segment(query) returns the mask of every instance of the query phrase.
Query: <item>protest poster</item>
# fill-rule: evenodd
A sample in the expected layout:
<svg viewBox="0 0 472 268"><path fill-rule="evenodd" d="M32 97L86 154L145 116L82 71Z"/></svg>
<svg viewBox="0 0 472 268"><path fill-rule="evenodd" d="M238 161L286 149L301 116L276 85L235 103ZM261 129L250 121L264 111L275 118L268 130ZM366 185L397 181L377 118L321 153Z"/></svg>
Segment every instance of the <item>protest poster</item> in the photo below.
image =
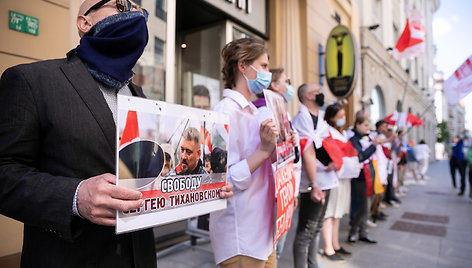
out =
<svg viewBox="0 0 472 268"><path fill-rule="evenodd" d="M287 111L285 102L283 98L275 93L269 90L264 90L264 95L266 102L266 107L271 111L272 119L276 126L279 133L277 140L277 148L276 146L277 154L277 167L283 167L289 162L295 160L294 146L291 139L290 130L290 124Z"/></svg>
<svg viewBox="0 0 472 268"><path fill-rule="evenodd" d="M147 228L188 218L226 208L226 200L219 198L220 190L226 183L226 167L229 121L228 117L220 113L157 101L134 97L118 95L117 125L116 184L120 186L140 191L143 195L144 205L138 209L123 212L117 211L116 233L122 233ZM204 163L205 158L210 159L210 166Z"/></svg>
<svg viewBox="0 0 472 268"><path fill-rule="evenodd" d="M295 158L294 146L291 139L290 124L284 98L269 90L263 90L267 108L272 112L272 120L276 124L279 135L277 139L276 149L277 159L275 167L275 179L277 203L277 209L275 234L274 245L286 231L290 229L294 207L293 207L295 188L295 176L293 162Z"/></svg>

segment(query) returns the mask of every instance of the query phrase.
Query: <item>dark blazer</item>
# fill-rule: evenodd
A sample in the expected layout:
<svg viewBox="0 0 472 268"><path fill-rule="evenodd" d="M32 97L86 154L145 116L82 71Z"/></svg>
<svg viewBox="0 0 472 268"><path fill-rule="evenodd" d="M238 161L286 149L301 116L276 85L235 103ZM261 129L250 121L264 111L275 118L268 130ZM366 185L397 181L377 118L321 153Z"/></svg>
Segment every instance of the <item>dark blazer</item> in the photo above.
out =
<svg viewBox="0 0 472 268"><path fill-rule="evenodd" d="M354 130L354 136L350 138L351 143L356 150L358 154L359 162L363 162L373 155L376 151L376 147L372 144L367 148L363 151L360 141L363 137L365 135L363 135L358 132Z"/></svg>
<svg viewBox="0 0 472 268"><path fill-rule="evenodd" d="M0 81L0 213L24 223L24 239L21 263L23 267L156 267L156 260L153 231L150 229L116 236L114 227L99 226L72 214L73 197L77 186L81 180L105 173L115 174L115 159L116 127L111 113L97 83L92 77L73 49L65 59L51 60L16 66L8 69L4 72ZM130 88L134 95L144 97L142 89L130 83Z"/></svg>

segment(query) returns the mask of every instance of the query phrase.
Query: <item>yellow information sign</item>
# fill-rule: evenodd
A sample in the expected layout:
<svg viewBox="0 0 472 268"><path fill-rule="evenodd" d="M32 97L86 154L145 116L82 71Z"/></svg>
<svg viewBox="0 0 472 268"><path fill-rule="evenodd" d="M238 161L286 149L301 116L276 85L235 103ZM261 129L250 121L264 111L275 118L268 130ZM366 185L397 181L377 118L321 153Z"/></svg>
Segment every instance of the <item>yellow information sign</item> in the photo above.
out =
<svg viewBox="0 0 472 268"><path fill-rule="evenodd" d="M357 79L359 60L359 56L356 43L354 37L348 28L342 25L339 25L332 29L329 35L326 46L325 57L325 70L328 86L333 95L340 98L349 97L353 90Z"/></svg>

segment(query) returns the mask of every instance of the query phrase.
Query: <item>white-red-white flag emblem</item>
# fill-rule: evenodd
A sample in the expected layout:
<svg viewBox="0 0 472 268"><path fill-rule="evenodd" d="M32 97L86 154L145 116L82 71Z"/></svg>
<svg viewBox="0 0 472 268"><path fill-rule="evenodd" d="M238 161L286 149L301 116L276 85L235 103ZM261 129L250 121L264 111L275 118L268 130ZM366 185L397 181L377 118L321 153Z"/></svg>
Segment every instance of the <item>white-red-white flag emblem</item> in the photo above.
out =
<svg viewBox="0 0 472 268"><path fill-rule="evenodd" d="M415 10L409 10L409 16L408 16L404 31L398 40L396 45L392 53L393 57L397 60L407 58L412 58L423 54L424 50L425 32L423 21L423 17L419 11Z"/></svg>

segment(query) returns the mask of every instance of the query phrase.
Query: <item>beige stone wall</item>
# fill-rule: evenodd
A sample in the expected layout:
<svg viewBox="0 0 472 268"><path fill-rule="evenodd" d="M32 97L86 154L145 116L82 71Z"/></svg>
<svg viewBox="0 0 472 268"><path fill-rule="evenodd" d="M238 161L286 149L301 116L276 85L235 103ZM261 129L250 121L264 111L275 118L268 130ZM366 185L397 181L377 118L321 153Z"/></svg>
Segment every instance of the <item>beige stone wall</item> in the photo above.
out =
<svg viewBox="0 0 472 268"><path fill-rule="evenodd" d="M65 55L71 47L70 34L70 25L69 0L1 0L0 5L0 35L2 39L0 43L0 74L9 67L19 64L32 62L40 60L65 57ZM0 257L11 255L21 251L23 235L23 227L22 223L0 215ZM8 11L10 10L35 17L39 19L39 31L37 36L11 30L8 26ZM74 0L78 2L81 0Z"/></svg>
<svg viewBox="0 0 472 268"><path fill-rule="evenodd" d="M69 42L69 1L65 0L47 0L49 1L29 0L18 1L12 0L4 0L0 2L0 7L4 12L0 12L0 36L2 36L2 42L0 42L0 71L3 72L6 68L16 64L54 58L63 57L70 47ZM12 30L8 28L8 11L11 10L35 17L39 19L39 34L36 36Z"/></svg>
<svg viewBox="0 0 472 268"><path fill-rule="evenodd" d="M288 61L284 55L284 50L287 50L287 40L283 40L290 37L283 34L284 27L288 27L284 23L284 16L289 16L291 20L295 20L299 25L300 34L299 37L299 47L301 56L299 62L301 72L293 85L296 90L302 82L320 83L318 58L319 52L318 45L320 44L325 47L330 30L338 24L333 17L336 11L340 16L342 24L350 28L357 40L359 48L359 11L355 1L339 0L319 0L315 1L307 0L297 0L299 9L292 12L298 14L287 14L284 5L285 2L281 0L269 0L270 38L268 44L271 56L270 61L271 66L284 66ZM349 99L349 104L347 107L348 123L352 123L350 115L353 114L355 110L360 109L359 98L360 100L360 69L355 91ZM292 115L297 113L299 104L298 100L294 100L289 106L289 110ZM323 89L327 102L331 103L333 99L325 81ZM295 52L285 51L285 53L292 53L296 56Z"/></svg>

